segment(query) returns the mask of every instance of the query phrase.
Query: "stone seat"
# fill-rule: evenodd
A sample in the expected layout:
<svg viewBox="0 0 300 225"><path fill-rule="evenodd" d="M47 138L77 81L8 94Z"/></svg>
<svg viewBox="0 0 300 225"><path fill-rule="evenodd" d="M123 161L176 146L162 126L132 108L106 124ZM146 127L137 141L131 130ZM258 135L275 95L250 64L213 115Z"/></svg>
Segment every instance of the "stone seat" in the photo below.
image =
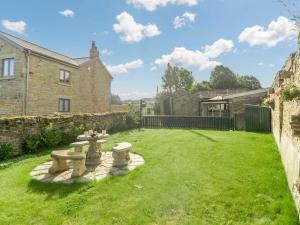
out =
<svg viewBox="0 0 300 225"><path fill-rule="evenodd" d="M74 147L76 153L77 152L82 152L83 150L83 146L87 145L90 143L87 141L81 141L79 142L75 142L70 144L71 147Z"/></svg>
<svg viewBox="0 0 300 225"><path fill-rule="evenodd" d="M73 177L77 177L82 175L86 170L85 163L86 157L85 153L79 152L71 152L67 150L62 150L64 151L54 151L50 154L53 160L51 168L49 169L49 173L53 174L58 172L62 172L67 170L70 169L67 163L67 160L71 160L72 162L73 171L71 176Z"/></svg>
<svg viewBox="0 0 300 225"><path fill-rule="evenodd" d="M130 157L129 153L132 147L132 146L130 143L126 142L121 142L123 143L118 143L114 148L113 146L113 151L112 156L114 160L113 161L113 166L116 167L122 167L127 166L130 159Z"/></svg>

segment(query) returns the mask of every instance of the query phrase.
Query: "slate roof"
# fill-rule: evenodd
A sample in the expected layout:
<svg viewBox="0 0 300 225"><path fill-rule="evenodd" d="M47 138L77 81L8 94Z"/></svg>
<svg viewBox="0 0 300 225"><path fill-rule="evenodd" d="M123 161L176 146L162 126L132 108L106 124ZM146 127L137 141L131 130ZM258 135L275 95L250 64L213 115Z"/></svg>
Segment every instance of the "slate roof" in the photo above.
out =
<svg viewBox="0 0 300 225"><path fill-rule="evenodd" d="M226 100L227 100L240 97L248 96L261 93L267 93L269 89L270 88L260 88L262 89L253 90L245 92L238 93L234 94L232 94L221 96L217 96L208 100L209 101Z"/></svg>
<svg viewBox="0 0 300 225"><path fill-rule="evenodd" d="M246 92L239 93L235 94L227 95L223 97L224 100L231 99L239 97L242 97L256 94L263 93L267 93L269 89L270 88L263 88L259 89Z"/></svg>
<svg viewBox="0 0 300 225"><path fill-rule="evenodd" d="M58 60L65 63L70 64L74 66L78 66L83 63L87 61L88 61L86 56L86 58L75 59L56 52L52 51L48 49L32 43L19 38L0 31L0 38L5 40L15 45L24 49L32 51L32 52L49 58L52 59Z"/></svg>

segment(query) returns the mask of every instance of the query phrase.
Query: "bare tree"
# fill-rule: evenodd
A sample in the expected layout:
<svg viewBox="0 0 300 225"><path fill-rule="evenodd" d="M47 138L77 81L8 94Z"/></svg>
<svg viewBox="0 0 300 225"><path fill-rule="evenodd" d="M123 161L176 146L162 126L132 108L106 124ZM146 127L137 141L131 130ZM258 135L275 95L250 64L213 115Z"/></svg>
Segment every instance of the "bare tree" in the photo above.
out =
<svg viewBox="0 0 300 225"><path fill-rule="evenodd" d="M287 12L291 19L297 22L297 24L300 24L300 1L298 0L277 0L284 8L286 12Z"/></svg>

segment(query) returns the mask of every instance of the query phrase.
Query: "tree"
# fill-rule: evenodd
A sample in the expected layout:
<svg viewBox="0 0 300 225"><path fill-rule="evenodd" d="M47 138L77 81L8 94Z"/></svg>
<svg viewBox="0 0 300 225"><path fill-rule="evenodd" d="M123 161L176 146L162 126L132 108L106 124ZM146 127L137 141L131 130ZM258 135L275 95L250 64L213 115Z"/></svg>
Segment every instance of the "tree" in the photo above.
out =
<svg viewBox="0 0 300 225"><path fill-rule="evenodd" d="M299 0L278 0L283 6L288 14L289 14L291 19L295 21L299 24L300 22L300 4Z"/></svg>
<svg viewBox="0 0 300 225"><path fill-rule="evenodd" d="M175 66L173 67L169 64L168 63L164 76L162 77L163 85L163 89L166 90L169 95L169 100L170 114L173 115L173 93L179 90L184 90L189 91L192 86L194 82L194 78L191 71L187 70L187 69Z"/></svg>
<svg viewBox="0 0 300 225"><path fill-rule="evenodd" d="M235 74L227 67L221 66L223 65L219 65L215 67L215 68L211 73L210 80L210 84L212 88L217 89L229 89L236 88L237 86L237 78Z"/></svg>
<svg viewBox="0 0 300 225"><path fill-rule="evenodd" d="M176 84L178 84L178 77L177 77L173 67L169 64L168 64L164 75L162 78L163 84L163 88L168 92L169 96L169 100L170 114L173 115L173 94L175 90L176 92Z"/></svg>
<svg viewBox="0 0 300 225"><path fill-rule="evenodd" d="M197 93L195 92L206 90L210 90L211 88L210 82L208 81L201 81L203 82L193 84L191 88L190 87L190 92L193 93Z"/></svg>
<svg viewBox="0 0 300 225"><path fill-rule="evenodd" d="M176 73L177 79L176 79L178 83L176 85L176 90L182 89L187 91L190 90L194 82L194 78L191 71L189 71L184 68L182 68L174 67L174 72Z"/></svg>
<svg viewBox="0 0 300 225"><path fill-rule="evenodd" d="M122 103L121 99L118 95L114 94L111 94L111 104L116 105L121 105Z"/></svg>
<svg viewBox="0 0 300 225"><path fill-rule="evenodd" d="M258 89L262 87L261 86L260 82L256 77L252 76L238 76L237 79L238 87L245 88L252 90Z"/></svg>

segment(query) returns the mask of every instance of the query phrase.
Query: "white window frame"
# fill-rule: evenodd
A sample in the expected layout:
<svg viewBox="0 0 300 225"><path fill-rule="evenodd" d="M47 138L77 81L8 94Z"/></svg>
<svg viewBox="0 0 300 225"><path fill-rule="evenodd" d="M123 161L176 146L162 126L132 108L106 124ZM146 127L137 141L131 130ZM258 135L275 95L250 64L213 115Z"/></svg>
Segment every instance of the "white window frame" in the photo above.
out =
<svg viewBox="0 0 300 225"><path fill-rule="evenodd" d="M5 78L13 77L15 72L15 59L13 58L4 58L6 59L2 59L2 77Z"/></svg>
<svg viewBox="0 0 300 225"><path fill-rule="evenodd" d="M71 84L71 72L66 70L60 69L59 76L59 83L64 84Z"/></svg>

